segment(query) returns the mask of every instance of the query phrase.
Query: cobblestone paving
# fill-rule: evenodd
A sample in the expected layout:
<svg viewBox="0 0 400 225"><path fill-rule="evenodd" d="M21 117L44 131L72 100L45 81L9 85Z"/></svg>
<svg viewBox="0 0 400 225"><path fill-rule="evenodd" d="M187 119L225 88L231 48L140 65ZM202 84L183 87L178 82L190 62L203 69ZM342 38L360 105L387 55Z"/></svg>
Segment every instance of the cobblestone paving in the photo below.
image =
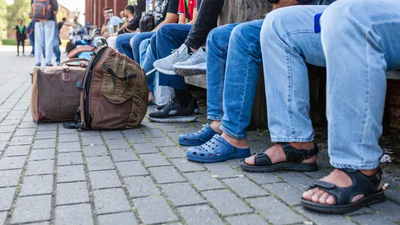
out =
<svg viewBox="0 0 400 225"><path fill-rule="evenodd" d="M198 164L186 161L185 148L177 145L177 138L180 133L197 131L205 121L204 115L200 116L199 122L188 124L156 124L145 120L140 129L108 132L89 131L81 132L65 129L59 124L37 124L32 121L29 109L30 93L30 77L28 72L33 62L32 58L16 58L10 48L1 48L0 53L0 224L55 224L59 225L92 224L111 225L122 224L233 224L301 224L308 221L318 224L386 224L400 224L400 180L386 175L392 181L387 193L389 200L381 204L369 207L347 215L323 215L308 211L299 205L301 193L315 180L327 174L330 170L326 151L321 152L319 162L321 169L314 173L301 173L287 172L267 174L253 174L244 172L238 168L239 159L217 164ZM253 150L267 148L270 144L267 133L250 132L249 136ZM322 150L325 145L321 142Z"/></svg>

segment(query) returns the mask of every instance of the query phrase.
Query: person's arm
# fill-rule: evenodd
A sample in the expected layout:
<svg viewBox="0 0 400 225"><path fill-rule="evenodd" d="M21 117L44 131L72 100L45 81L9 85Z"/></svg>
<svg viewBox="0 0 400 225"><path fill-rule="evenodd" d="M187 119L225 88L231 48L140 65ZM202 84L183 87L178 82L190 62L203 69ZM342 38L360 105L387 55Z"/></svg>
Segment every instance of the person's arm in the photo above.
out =
<svg viewBox="0 0 400 225"><path fill-rule="evenodd" d="M178 19L178 14L171 13L167 13L166 18L163 22L160 23L157 27L152 30L154 32L156 32L162 25L170 23L177 23L177 22L179 18Z"/></svg>
<svg viewBox="0 0 400 225"><path fill-rule="evenodd" d="M181 24L185 24L186 20L186 18L185 14L179 14L179 18L178 23Z"/></svg>
<svg viewBox="0 0 400 225"><path fill-rule="evenodd" d="M197 8L195 8L193 14L193 19L188 23L187 24L195 25L194 24L197 18L198 12Z"/></svg>
<svg viewBox="0 0 400 225"><path fill-rule="evenodd" d="M51 0L50 3L54 12L56 13L57 12L59 7L58 2L57 0Z"/></svg>
<svg viewBox="0 0 400 225"><path fill-rule="evenodd" d="M168 4L168 8L165 20L159 24L156 28L153 29L153 32L156 32L162 25L170 23L177 23L179 18L178 13L179 0L170 0Z"/></svg>

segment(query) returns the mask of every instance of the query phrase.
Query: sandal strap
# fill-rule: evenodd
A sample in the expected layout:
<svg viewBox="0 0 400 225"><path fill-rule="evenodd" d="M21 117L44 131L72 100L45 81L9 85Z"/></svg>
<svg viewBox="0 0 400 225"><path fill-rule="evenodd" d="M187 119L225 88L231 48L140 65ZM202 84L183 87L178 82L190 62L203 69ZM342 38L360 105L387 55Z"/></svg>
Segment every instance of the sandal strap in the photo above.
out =
<svg viewBox="0 0 400 225"><path fill-rule="evenodd" d="M317 155L319 151L318 147L315 143L313 148L309 150L301 149L297 149L290 144L288 143L278 143L282 148L286 156L286 162L297 163L301 163L303 160L308 159L312 157Z"/></svg>
<svg viewBox="0 0 400 225"><path fill-rule="evenodd" d="M273 165L271 160L269 156L266 154L264 150L258 150L256 154L255 153L254 164L256 166L268 166Z"/></svg>
<svg viewBox="0 0 400 225"><path fill-rule="evenodd" d="M294 148L293 146L288 143L278 143L282 148L286 156L286 161L284 162L293 163L301 163L303 160L308 159L318 154L318 149L317 145L313 145L315 147L309 150L299 149ZM256 153L254 161L254 165L257 166L269 166L273 165L273 164L269 156L262 150L261 150Z"/></svg>
<svg viewBox="0 0 400 225"><path fill-rule="evenodd" d="M361 194L365 197L373 194L377 192L382 179L382 173L381 169L374 175L370 176L366 176L358 170L346 169L340 169L349 176L352 181L352 186L343 188L331 183L319 180L314 183L308 190L312 189L317 187L326 192L332 195L335 199L337 205L342 205L351 203L354 197Z"/></svg>

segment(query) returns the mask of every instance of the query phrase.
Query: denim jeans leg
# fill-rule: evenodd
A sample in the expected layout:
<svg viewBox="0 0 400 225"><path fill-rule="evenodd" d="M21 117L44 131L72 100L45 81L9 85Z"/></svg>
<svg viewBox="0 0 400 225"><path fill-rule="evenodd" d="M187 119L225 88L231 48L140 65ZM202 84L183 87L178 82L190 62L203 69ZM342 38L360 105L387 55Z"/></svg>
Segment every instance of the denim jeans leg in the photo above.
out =
<svg viewBox="0 0 400 225"><path fill-rule="evenodd" d="M59 47L60 43L58 28L59 27L55 26L54 39L53 51L55 55L56 59L56 63L57 65L60 64L61 60L61 52Z"/></svg>
<svg viewBox="0 0 400 225"><path fill-rule="evenodd" d="M55 29L55 21L51 21L45 21L44 23L45 41L45 50L46 54L45 59L45 64L48 65L53 64L51 63L53 54L54 46L54 41L55 33L54 35Z"/></svg>
<svg viewBox="0 0 400 225"><path fill-rule="evenodd" d="M379 164L379 160L383 153L379 145L379 139L382 133L382 122L386 92L386 70L400 69L400 46L398 42L400 34L400 2L396 0L375 1L347 0L341 0L329 7L324 13L321 20L322 35L322 42L327 64L327 96L328 142L330 161L335 168L346 168L360 170L368 170L376 168Z"/></svg>
<svg viewBox="0 0 400 225"><path fill-rule="evenodd" d="M130 43L132 49L132 53L133 57L136 62L140 61L140 51L139 47L142 41L146 39L151 38L153 34L157 33L155 32L142 32L144 33L139 33L135 35L129 43Z"/></svg>
<svg viewBox="0 0 400 225"><path fill-rule="evenodd" d="M165 24L157 31L156 36L156 45L153 45L153 37L151 41L151 45L153 49L156 53L156 60L164 58L170 55L173 50L179 48L184 42L187 37L192 25L182 24ZM185 90L187 87L183 77L178 75L166 75L159 72L159 85L164 86L169 86L175 89Z"/></svg>
<svg viewBox="0 0 400 225"><path fill-rule="evenodd" d="M153 65L154 61L155 63L155 58L152 51L151 50L151 46L150 39L144 39L140 45L141 56L141 65L143 69L146 73L150 71L154 68ZM152 75L147 76L147 80L149 91L152 91L153 93L154 87L155 73L151 74ZM142 59L142 56L143 57L145 58Z"/></svg>
<svg viewBox="0 0 400 225"><path fill-rule="evenodd" d="M130 39L136 35L135 33L129 33L125 34L122 34L117 36L116 43L116 49L121 53L126 55L130 58L133 59L132 50L130 44Z"/></svg>
<svg viewBox="0 0 400 225"><path fill-rule="evenodd" d="M263 20L257 20L238 25L233 30L229 41L228 56L226 64L223 99L223 107L224 115L221 122L221 129L230 136L239 139L244 139L247 135L246 129L250 123L256 89L259 73L259 69L261 61L260 36L260 33L263 22Z"/></svg>
<svg viewBox="0 0 400 225"><path fill-rule="evenodd" d="M215 28L208 35L206 44L207 48L206 54L207 62L206 60L207 72L207 119L214 121L221 121L223 116L223 109L222 105L225 75L226 62L228 49L229 41L232 31L238 24L230 24Z"/></svg>
<svg viewBox="0 0 400 225"><path fill-rule="evenodd" d="M327 6L292 6L273 11L266 16L261 32L261 47L263 59L264 77L266 90L269 131L273 142L308 142L313 141L314 137L313 129L309 114L310 107L309 100L309 85L308 74L306 63L318 66L325 66L325 60L322 48L320 33L314 33L314 16L318 13L323 12Z"/></svg>
<svg viewBox="0 0 400 225"><path fill-rule="evenodd" d="M35 51L34 52L35 48L34 39L34 35L30 34L29 33L29 37L30 43L32 47L31 55L34 55Z"/></svg>
<svg viewBox="0 0 400 225"><path fill-rule="evenodd" d="M35 38L34 36L35 42L34 50L35 48L35 66L41 66L41 60L42 54L44 51L45 41L44 34L45 36L44 27L44 23L46 22L36 22L35 25L35 34L34 32Z"/></svg>

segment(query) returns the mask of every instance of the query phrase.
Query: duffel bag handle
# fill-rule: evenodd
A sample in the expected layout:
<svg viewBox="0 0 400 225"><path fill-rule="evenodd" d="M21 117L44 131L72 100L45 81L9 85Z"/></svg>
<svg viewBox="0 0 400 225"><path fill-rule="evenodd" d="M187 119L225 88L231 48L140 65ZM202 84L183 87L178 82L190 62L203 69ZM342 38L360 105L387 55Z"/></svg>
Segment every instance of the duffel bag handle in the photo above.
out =
<svg viewBox="0 0 400 225"><path fill-rule="evenodd" d="M84 58L75 58L67 60L66 60L61 63L60 66L65 66L63 65L72 66L80 66L81 68L81 64L69 64L72 62L79 62L81 61L87 63L89 62L89 60Z"/></svg>

